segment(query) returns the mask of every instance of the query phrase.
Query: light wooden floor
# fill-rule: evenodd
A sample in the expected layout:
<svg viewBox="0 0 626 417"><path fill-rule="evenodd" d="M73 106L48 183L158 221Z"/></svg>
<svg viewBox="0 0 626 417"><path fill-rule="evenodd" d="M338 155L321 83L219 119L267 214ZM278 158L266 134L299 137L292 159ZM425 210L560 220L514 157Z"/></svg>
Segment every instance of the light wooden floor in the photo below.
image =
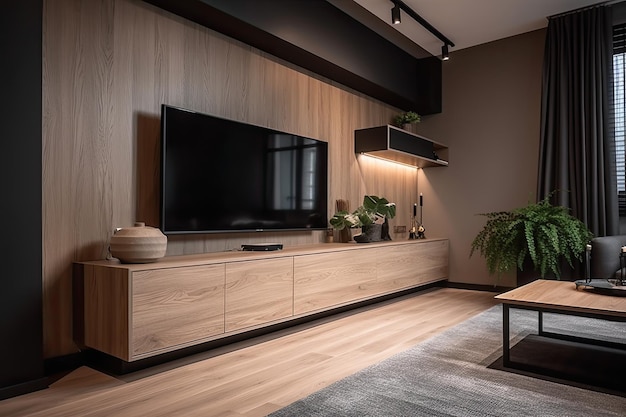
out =
<svg viewBox="0 0 626 417"><path fill-rule="evenodd" d="M497 304L493 293L444 288L432 290L352 311L244 342L186 358L180 361L116 378L85 367L80 368L60 378L47 389L0 402L0 416L29 416L64 417L73 416L263 416L361 369L406 349Z"/></svg>

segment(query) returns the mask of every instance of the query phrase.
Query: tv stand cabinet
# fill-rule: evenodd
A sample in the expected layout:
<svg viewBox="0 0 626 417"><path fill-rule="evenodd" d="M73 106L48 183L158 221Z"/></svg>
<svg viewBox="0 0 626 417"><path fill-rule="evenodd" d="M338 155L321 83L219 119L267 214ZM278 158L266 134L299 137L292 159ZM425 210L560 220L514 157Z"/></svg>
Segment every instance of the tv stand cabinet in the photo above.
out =
<svg viewBox="0 0 626 417"><path fill-rule="evenodd" d="M448 278L448 239L427 239L363 244L349 243L322 244L294 247L272 252L229 252L166 257L150 264L122 264L116 261L76 262L75 267L80 308L76 318L78 343L127 362L135 361L305 317L444 280Z"/></svg>

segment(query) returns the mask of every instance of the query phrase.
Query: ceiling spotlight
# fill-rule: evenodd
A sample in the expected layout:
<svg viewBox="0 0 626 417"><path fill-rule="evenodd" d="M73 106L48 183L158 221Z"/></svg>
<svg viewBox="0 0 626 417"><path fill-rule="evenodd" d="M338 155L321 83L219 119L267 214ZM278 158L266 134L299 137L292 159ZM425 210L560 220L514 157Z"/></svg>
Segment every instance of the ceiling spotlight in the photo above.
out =
<svg viewBox="0 0 626 417"><path fill-rule="evenodd" d="M394 3L394 7L391 9L392 21L393 25L402 23L401 22L401 11L399 5L396 3Z"/></svg>
<svg viewBox="0 0 626 417"><path fill-rule="evenodd" d="M451 40L446 37L412 9L402 0L390 0L394 6L391 10L392 18L392 23L395 25L401 23L401 10L410 18L411 18L439 39L443 43L442 50L442 60L449 60L448 46L454 47L455 45Z"/></svg>

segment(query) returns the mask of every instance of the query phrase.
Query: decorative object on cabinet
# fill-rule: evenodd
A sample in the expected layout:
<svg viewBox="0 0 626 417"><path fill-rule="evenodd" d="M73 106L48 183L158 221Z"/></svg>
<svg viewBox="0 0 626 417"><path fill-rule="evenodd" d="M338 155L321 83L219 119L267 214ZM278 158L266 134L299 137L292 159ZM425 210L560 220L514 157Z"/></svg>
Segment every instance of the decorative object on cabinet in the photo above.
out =
<svg viewBox="0 0 626 417"><path fill-rule="evenodd" d="M447 166L447 147L423 137L390 125L355 130L355 153L366 155L419 168L442 166Z"/></svg>
<svg viewBox="0 0 626 417"><path fill-rule="evenodd" d="M409 235L409 239L426 239L425 232L425 228L423 224L423 195L424 194L420 193L419 201L420 211L420 219L418 223L417 218L417 204L414 204L413 209L413 225Z"/></svg>
<svg viewBox="0 0 626 417"><path fill-rule="evenodd" d="M147 226L142 222L136 222L134 227L121 228L116 229L110 241L110 252L112 256L118 259L123 263L145 263L154 262L158 259L164 257L167 249L167 237L157 228Z"/></svg>
<svg viewBox="0 0 626 417"><path fill-rule="evenodd" d="M374 224L362 226L362 232L354 236L354 240L358 243L363 243L378 242L382 240L382 225L375 223Z"/></svg>
<svg viewBox="0 0 626 417"><path fill-rule="evenodd" d="M570 214L566 207L550 205L549 194L544 200L510 211L483 213L479 215L487 217L487 223L472 242L470 256L477 251L486 259L488 270L490 274L512 271L516 269L523 270L525 262L532 261L532 265L538 274L537 278L544 278L551 273L558 280L561 274L560 263L564 258L571 267L574 259L582 262L586 247L592 237L591 233L581 221Z"/></svg>
<svg viewBox="0 0 626 417"><path fill-rule="evenodd" d="M412 222L412 226L409 233L409 240L412 240L417 238L417 204L414 204L413 207Z"/></svg>
<svg viewBox="0 0 626 417"><path fill-rule="evenodd" d="M352 240L351 230L350 227L344 227L340 228L334 228L337 233L337 238L336 243L346 243ZM347 200L339 199L336 202L336 212L349 212L349 203Z"/></svg>
<svg viewBox="0 0 626 417"><path fill-rule="evenodd" d="M418 123L421 121L420 115L415 112L411 111L407 111L399 114L393 118L393 124L399 128L403 128L407 125Z"/></svg>
<svg viewBox="0 0 626 417"><path fill-rule="evenodd" d="M362 234L354 236L354 240L360 243L374 242L383 240L383 224L389 219L395 217L396 211L395 203L391 203L385 198L372 195L366 195L361 206L351 213L343 210L336 213L330 220L330 224L335 228L339 230L358 227L362 227ZM390 240L387 227L387 232L384 236L385 240Z"/></svg>
<svg viewBox="0 0 626 417"><path fill-rule="evenodd" d="M425 228L421 223L417 228L417 239L424 239L426 238L425 233Z"/></svg>
<svg viewBox="0 0 626 417"><path fill-rule="evenodd" d="M424 239L426 238L425 233L425 228L423 222L423 208L424 200L423 195L421 192L419 197L420 215L420 219L419 224L417 227L417 239Z"/></svg>

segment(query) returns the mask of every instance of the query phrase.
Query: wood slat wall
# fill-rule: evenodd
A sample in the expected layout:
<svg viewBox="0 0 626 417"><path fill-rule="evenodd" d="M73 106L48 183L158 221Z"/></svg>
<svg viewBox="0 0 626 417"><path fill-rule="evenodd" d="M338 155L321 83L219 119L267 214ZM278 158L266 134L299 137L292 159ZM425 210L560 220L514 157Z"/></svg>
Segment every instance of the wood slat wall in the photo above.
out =
<svg viewBox="0 0 626 417"><path fill-rule="evenodd" d="M72 333L72 262L105 258L112 229L131 225L137 220L158 227L160 105L165 103L327 141L329 145L329 217L333 213L335 199L348 199L352 209L359 205L365 193L382 195L398 204L398 214L391 224L410 226L410 209L417 196L417 170L354 156L353 130L388 123L399 110L318 77L236 41L138 0L45 0L43 30L43 213L44 349L46 358L77 352ZM169 238L168 255L232 250L244 243L279 241L288 246L320 242L326 238L323 232L199 235ZM404 232L391 237L406 239Z"/></svg>

